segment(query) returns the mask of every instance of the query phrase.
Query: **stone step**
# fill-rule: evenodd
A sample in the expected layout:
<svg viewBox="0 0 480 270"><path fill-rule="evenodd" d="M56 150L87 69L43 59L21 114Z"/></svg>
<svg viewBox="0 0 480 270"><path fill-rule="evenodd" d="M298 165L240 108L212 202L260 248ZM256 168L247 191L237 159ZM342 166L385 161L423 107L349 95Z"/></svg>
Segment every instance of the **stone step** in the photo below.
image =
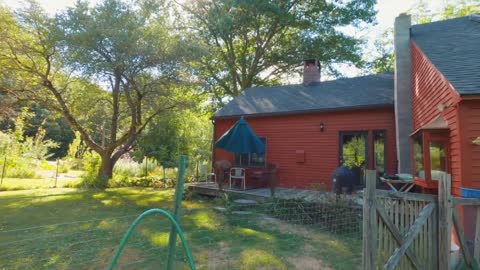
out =
<svg viewBox="0 0 480 270"><path fill-rule="evenodd" d="M253 206L258 204L258 202L253 200L243 199L236 199L238 200L234 200L234 204L235 203L242 206Z"/></svg>

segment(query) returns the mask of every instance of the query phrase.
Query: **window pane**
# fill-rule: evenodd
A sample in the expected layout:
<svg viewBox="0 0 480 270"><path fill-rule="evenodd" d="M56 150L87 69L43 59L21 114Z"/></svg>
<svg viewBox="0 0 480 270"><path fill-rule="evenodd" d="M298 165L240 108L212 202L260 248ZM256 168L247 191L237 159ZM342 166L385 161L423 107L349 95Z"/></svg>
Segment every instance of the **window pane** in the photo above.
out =
<svg viewBox="0 0 480 270"><path fill-rule="evenodd" d="M447 166L446 153L445 148L443 144L439 142L430 142L430 148L431 170L431 176L432 180L440 180L445 179L445 178L447 174Z"/></svg>
<svg viewBox="0 0 480 270"><path fill-rule="evenodd" d="M236 154L238 153L234 154L235 162L235 166L241 167L245 167L248 166L249 156L249 154Z"/></svg>
<svg viewBox="0 0 480 270"><path fill-rule="evenodd" d="M258 167L259 166L264 166L265 164L265 154L258 154L252 153L251 155L250 166Z"/></svg>
<svg viewBox="0 0 480 270"><path fill-rule="evenodd" d="M249 166L256 167L260 167L265 166L265 161L266 163L265 157L265 153L260 154L259 154L254 153L250 154L250 159ZM259 138L266 146L266 138L262 137ZM266 147L265 148L265 152L266 152Z"/></svg>
<svg viewBox="0 0 480 270"><path fill-rule="evenodd" d="M381 131L375 131L373 135L374 135L374 167L381 176L385 173L385 132Z"/></svg>
<svg viewBox="0 0 480 270"><path fill-rule="evenodd" d="M419 136L414 139L414 153L415 171L415 175L421 178L425 179L425 176L423 162L423 143L422 136Z"/></svg>
<svg viewBox="0 0 480 270"><path fill-rule="evenodd" d="M365 137L362 135L344 135L342 139L343 139L343 160L345 165L350 168L360 168L365 164L366 160L365 151L366 153L365 142Z"/></svg>

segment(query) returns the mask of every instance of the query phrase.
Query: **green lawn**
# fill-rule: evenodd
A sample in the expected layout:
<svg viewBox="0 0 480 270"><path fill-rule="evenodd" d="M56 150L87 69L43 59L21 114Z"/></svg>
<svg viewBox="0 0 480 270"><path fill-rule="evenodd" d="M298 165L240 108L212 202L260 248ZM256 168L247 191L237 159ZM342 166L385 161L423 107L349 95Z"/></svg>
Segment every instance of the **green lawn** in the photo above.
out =
<svg viewBox="0 0 480 270"><path fill-rule="evenodd" d="M153 208L172 209L173 190L164 190L121 188L102 191L66 189L42 189L0 192L0 269L104 269L111 259L120 239L136 216L146 210ZM321 231L312 226L295 225L254 212L246 215L223 214L212 209L218 202L202 199L192 199L183 202L181 225L184 229L196 262L199 269L358 269L361 262L361 241L336 237L326 231ZM167 252L166 248L170 226L164 218L150 217L137 228L119 261L119 269L163 269ZM177 269L186 269L185 256L179 245L177 249Z"/></svg>
<svg viewBox="0 0 480 270"><path fill-rule="evenodd" d="M55 183L55 171L44 171L40 170L42 178L29 179L25 178L4 178L0 187L0 191L11 190L24 190L29 189L50 188L54 187L56 183L56 187L70 187L75 185L79 183L82 171L71 170L67 173L60 173L57 178L57 180Z"/></svg>

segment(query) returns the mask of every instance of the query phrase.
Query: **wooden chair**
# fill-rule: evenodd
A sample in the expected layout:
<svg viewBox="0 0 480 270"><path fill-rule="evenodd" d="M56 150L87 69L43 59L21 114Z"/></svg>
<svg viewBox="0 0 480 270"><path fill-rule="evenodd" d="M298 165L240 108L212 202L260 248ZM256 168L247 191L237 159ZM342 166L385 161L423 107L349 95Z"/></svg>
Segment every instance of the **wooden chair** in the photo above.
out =
<svg viewBox="0 0 480 270"><path fill-rule="evenodd" d="M232 189L232 180L233 180L241 179L242 182L241 183L244 191L246 190L245 177L245 169L243 168L235 168L235 167L230 169L230 189Z"/></svg>

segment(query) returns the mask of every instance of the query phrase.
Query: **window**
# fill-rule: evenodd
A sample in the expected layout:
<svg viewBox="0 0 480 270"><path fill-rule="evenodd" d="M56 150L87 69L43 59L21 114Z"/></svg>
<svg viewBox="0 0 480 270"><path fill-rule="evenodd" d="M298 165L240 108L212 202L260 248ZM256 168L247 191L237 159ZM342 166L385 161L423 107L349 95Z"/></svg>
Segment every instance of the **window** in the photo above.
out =
<svg viewBox="0 0 480 270"><path fill-rule="evenodd" d="M441 180L445 178L447 174L447 161L445 147L443 143L434 141L430 141L430 149L431 171L431 176L432 180L437 180L437 181Z"/></svg>
<svg viewBox="0 0 480 270"><path fill-rule="evenodd" d="M265 153L259 154L253 153L249 153L251 154L236 154L234 155L235 161L235 166L242 167L265 167L266 161L266 155ZM258 138L267 146L266 142L266 138L262 137Z"/></svg>
<svg viewBox="0 0 480 270"><path fill-rule="evenodd" d="M423 139L421 135L420 133L420 135L414 138L414 153L415 171L415 175L423 179L425 178L424 168L423 161Z"/></svg>
<svg viewBox="0 0 480 270"><path fill-rule="evenodd" d="M386 140L385 131L374 131L373 133L374 149L374 167L380 175L384 174L386 170L385 153L385 148Z"/></svg>

